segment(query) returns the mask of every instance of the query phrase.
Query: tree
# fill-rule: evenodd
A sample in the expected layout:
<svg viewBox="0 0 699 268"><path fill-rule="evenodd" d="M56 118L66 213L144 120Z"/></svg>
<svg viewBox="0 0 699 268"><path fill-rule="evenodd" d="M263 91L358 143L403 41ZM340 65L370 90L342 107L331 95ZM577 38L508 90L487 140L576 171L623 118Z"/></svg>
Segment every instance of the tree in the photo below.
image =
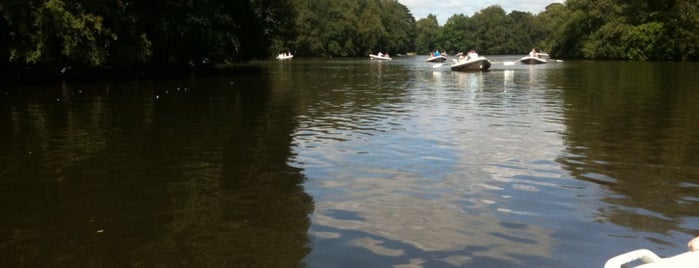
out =
<svg viewBox="0 0 699 268"><path fill-rule="evenodd" d="M416 32L415 47L417 52L421 54L425 54L430 52L439 47L436 41L440 34L440 28L436 16L430 13L427 17L416 21Z"/></svg>
<svg viewBox="0 0 699 268"><path fill-rule="evenodd" d="M36 9L30 12L29 21L23 21L20 17L12 16L17 14L8 14L4 16L9 25L11 40L16 42L9 44L9 61L32 65L40 65L45 64L59 67L74 64L80 64L88 66L100 66L106 62L108 53L106 48L117 37L108 28L104 27L102 17L84 9L81 4L72 2L64 2L60 0L49 0L42 3L30 3L23 7L18 5L14 7L27 12L26 8L36 5Z"/></svg>
<svg viewBox="0 0 699 268"><path fill-rule="evenodd" d="M462 14L451 16L442 28L442 34L439 42L444 50L454 52L466 52L475 46L473 35L469 33L476 31L468 17Z"/></svg>
<svg viewBox="0 0 699 268"><path fill-rule="evenodd" d="M642 1L638 0L630 1L608 0L593 1L589 0L568 0L565 4L565 11L556 11L567 19L562 20L562 26L560 31L554 30L554 36L547 41L553 48L553 53L564 57L581 58L630 59L640 60L681 59L699 59L699 12L697 8L699 2L695 0L657 1Z"/></svg>
<svg viewBox="0 0 699 268"><path fill-rule="evenodd" d="M134 69L154 70L171 69L185 69L218 63L246 60L268 56L272 39L283 39L280 29L291 29L290 23L294 15L289 0L236 0L232 1L220 0L162 0L144 1L130 0L112 1L18 0L7 0L0 5L0 55L3 59L0 64L20 73L26 70L42 71L48 73L70 72L70 70L120 70L130 72ZM1 75L12 76L7 71Z"/></svg>
<svg viewBox="0 0 699 268"><path fill-rule="evenodd" d="M546 35L544 30L541 24L537 22L536 18L532 14L527 12L514 11L507 15L512 23L510 28L511 34L511 38L508 47L505 47L505 53L510 54L514 54L525 53L531 49L529 48L536 47L541 48L542 42Z"/></svg>
<svg viewBox="0 0 699 268"><path fill-rule="evenodd" d="M547 6L544 12L539 13L536 17L535 22L541 30L542 39L538 43L537 47L544 49L545 51L549 51L551 56L556 57L561 57L561 51L557 49L559 44L563 42L562 38L563 36L563 29L562 25L565 25L565 23L568 18L568 12L563 4L555 3Z"/></svg>
<svg viewBox="0 0 699 268"><path fill-rule="evenodd" d="M513 31L508 30L511 28L512 22L501 7L497 5L493 5L475 13L471 19L476 29L475 34L475 49L484 54L505 54L509 52L507 47L511 47L510 42L514 37Z"/></svg>
<svg viewBox="0 0 699 268"><path fill-rule="evenodd" d="M297 15L295 27L299 29L295 44L297 48L297 54L311 56L349 56L366 55L372 52L380 51L389 52L404 52L413 48L415 36L414 32L415 24L414 18L407 7L394 0L293 0Z"/></svg>
<svg viewBox="0 0 699 268"><path fill-rule="evenodd" d="M415 33L416 26L414 18L407 7L394 0L382 0L381 5L381 19L386 31L386 38L387 38L385 46L388 51L403 52L413 51L414 47Z"/></svg>

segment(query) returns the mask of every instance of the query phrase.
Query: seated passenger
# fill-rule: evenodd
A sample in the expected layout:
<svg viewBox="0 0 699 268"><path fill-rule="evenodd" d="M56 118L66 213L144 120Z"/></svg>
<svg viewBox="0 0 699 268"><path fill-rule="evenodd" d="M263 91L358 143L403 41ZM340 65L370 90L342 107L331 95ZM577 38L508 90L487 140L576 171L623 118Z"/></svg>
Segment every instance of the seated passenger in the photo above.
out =
<svg viewBox="0 0 699 268"><path fill-rule="evenodd" d="M467 60L476 59L479 57L477 53L476 54L475 50L470 50L467 54Z"/></svg>

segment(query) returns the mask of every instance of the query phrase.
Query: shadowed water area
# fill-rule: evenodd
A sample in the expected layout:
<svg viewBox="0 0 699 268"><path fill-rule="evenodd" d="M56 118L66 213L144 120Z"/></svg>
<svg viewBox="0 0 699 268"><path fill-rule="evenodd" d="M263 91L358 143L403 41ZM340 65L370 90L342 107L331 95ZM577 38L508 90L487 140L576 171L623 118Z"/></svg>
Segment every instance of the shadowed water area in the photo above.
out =
<svg viewBox="0 0 699 268"><path fill-rule="evenodd" d="M686 241L699 234L699 86L698 63L569 61L535 65L502 65L518 56L493 56L491 72L453 73L447 67L424 62L425 55L384 61L361 59L301 59L252 63L262 71L215 78L193 77L167 80L3 87L0 95L0 267L601 267L608 258L634 249L647 248L665 257L686 251Z"/></svg>

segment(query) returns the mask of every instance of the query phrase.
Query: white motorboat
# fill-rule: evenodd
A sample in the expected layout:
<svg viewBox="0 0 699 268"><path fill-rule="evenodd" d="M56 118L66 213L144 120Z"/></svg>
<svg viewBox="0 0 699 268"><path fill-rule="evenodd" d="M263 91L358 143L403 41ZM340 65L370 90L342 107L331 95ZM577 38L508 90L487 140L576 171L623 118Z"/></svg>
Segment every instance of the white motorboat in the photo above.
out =
<svg viewBox="0 0 699 268"><path fill-rule="evenodd" d="M381 60L391 60L393 59L389 57L391 56L387 56L381 55L381 56L373 54L369 54L370 59Z"/></svg>
<svg viewBox="0 0 699 268"><path fill-rule="evenodd" d="M425 61L427 62L443 62L447 60L447 57L443 55L438 55L440 56L432 56Z"/></svg>
<svg viewBox="0 0 699 268"><path fill-rule="evenodd" d="M524 64L542 64L547 63L547 60L541 57L535 56L526 56L518 60Z"/></svg>
<svg viewBox="0 0 699 268"><path fill-rule="evenodd" d="M651 251L646 249L640 249L622 254L609 259L605 264L603 268L622 268L626 267L643 268L693 268L699 266L699 251L687 252L670 257L665 258L661 258ZM635 264L638 266L629 266L629 264Z"/></svg>
<svg viewBox="0 0 699 268"><path fill-rule="evenodd" d="M292 59L293 57L293 55L289 53L283 53L279 54L276 58L278 60L283 60Z"/></svg>
<svg viewBox="0 0 699 268"><path fill-rule="evenodd" d="M455 63L451 65L451 71L487 71L491 66L491 62L484 57L480 56L475 58L466 58L459 60L454 59Z"/></svg>

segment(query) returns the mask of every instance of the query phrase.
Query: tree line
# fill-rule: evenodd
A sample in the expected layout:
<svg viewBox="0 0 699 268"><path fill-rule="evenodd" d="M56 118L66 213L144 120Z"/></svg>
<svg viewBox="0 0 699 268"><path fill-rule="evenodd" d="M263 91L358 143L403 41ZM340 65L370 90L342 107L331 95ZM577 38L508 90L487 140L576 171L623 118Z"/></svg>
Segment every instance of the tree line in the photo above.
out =
<svg viewBox="0 0 699 268"><path fill-rule="evenodd" d="M568 0L564 3L555 3L548 5L544 11L535 15L529 13L514 11L508 14L497 5L484 8L470 17L460 14L450 17L443 27L437 27L436 17L432 15L417 21L416 50L421 53L439 48L449 51L465 51L471 49L479 50L483 54L522 54L530 51L532 47L545 50L553 56L563 58L649 60L699 60L699 0L646 1L636 0Z"/></svg>
<svg viewBox="0 0 699 268"><path fill-rule="evenodd" d="M552 52L563 57L574 58L606 59L657 60L699 60L699 0L678 0L656 1L628 0L567 0L563 6L558 6L547 12L556 23L549 26L551 33L545 44L550 47Z"/></svg>
<svg viewBox="0 0 699 268"><path fill-rule="evenodd" d="M294 50L296 54L304 56L365 56L372 52L376 53L379 51L401 53L413 50L415 37L415 20L407 7L401 4L396 0L294 0L293 4L296 11L295 28L295 37L287 42L288 46Z"/></svg>
<svg viewBox="0 0 699 268"><path fill-rule="evenodd" d="M545 50L555 57L569 58L653 60L699 60L699 0L642 1L638 0L568 0L564 3L554 3L538 14L516 11L507 13L498 5L486 7L471 16L456 13L440 26L434 14L416 21L408 8L396 0L149 0L90 1L84 0L7 0L0 3L0 66L7 70L42 70L53 72L75 69L124 70L192 69L259 58L268 58L281 52L291 52L296 55L313 57L362 56L380 51L392 54L414 52L425 54L436 49L453 53L476 49L482 54L525 54L533 47Z"/></svg>
<svg viewBox="0 0 699 268"><path fill-rule="evenodd" d="M236 62L265 57L274 40L288 38L282 30L293 28L294 10L289 0L123 0L111 1L67 0L5 0L0 3L0 68L11 71L1 73L8 79L26 73L64 73L79 70L83 72L94 70L121 71L146 70L152 72L171 70L189 70L227 62Z"/></svg>

